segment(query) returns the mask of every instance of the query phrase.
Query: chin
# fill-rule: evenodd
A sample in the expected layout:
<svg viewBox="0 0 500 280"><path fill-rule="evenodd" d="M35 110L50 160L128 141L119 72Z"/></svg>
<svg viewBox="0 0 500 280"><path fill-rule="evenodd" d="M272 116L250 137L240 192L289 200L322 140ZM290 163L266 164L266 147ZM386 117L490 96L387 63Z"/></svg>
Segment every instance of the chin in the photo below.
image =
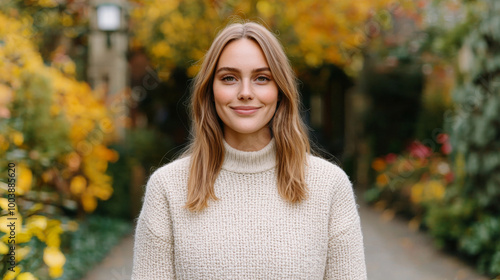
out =
<svg viewBox="0 0 500 280"><path fill-rule="evenodd" d="M234 129L233 129L236 133L249 135L254 134L256 134L263 131L265 129L269 127L264 127L254 128L244 127L246 128Z"/></svg>
<svg viewBox="0 0 500 280"><path fill-rule="evenodd" d="M236 133L241 134L245 134L247 135L256 133L260 130L259 129L255 130L256 129L237 129L239 130L234 130Z"/></svg>

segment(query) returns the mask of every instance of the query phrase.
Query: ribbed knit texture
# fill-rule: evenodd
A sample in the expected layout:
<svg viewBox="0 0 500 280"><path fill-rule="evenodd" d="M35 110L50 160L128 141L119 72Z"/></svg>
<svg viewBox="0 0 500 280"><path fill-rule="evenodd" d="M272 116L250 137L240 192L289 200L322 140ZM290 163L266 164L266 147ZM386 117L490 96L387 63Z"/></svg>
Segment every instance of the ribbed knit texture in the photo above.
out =
<svg viewBox="0 0 500 280"><path fill-rule="evenodd" d="M309 156L306 177L310 197L298 205L289 203L280 196L277 189L275 168L276 164L275 143L273 139L264 149L254 152L246 152L237 150L224 143L226 151L223 167L215 183L215 193L219 200L210 202L208 207L199 213L192 213L184 208L187 196L187 183L190 157L179 159L156 170L148 180L144 202L135 232L134 258L132 280L180 279L366 279L366 270L360 222L351 184L345 172L337 166L315 156Z"/></svg>

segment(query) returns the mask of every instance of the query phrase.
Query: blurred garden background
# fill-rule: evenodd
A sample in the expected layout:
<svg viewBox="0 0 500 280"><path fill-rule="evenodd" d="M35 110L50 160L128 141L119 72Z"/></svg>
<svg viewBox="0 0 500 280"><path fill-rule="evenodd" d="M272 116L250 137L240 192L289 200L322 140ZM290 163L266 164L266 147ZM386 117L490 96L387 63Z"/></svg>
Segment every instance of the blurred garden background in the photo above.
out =
<svg viewBox="0 0 500 280"><path fill-rule="evenodd" d="M133 223L140 210L145 181L155 169L171 161L186 144L190 127L186 106L191 78L198 72L199 63L217 32L229 22L241 20L257 20L278 35L297 73L304 106L302 113L323 156L339 163L351 177L360 201L365 201L388 217L403 216L411 230L424 232L433 238L436 249L459 257L488 278L500 276L500 1L492 0L289 0L143 0L0 0L0 278L5 279L80 279L91 267L95 266L122 237L133 232ZM16 267L10 271L9 224L11 217L16 217ZM13 179L15 179L15 208L9 200Z"/></svg>

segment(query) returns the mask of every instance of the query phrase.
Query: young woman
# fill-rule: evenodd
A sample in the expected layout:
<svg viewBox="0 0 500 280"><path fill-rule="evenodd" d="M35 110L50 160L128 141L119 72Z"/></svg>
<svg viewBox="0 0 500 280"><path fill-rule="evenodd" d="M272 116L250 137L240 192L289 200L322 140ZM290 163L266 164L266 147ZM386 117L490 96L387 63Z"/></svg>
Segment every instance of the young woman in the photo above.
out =
<svg viewBox="0 0 500 280"><path fill-rule="evenodd" d="M271 32L257 23L248 22L243 24L231 24L219 33L206 54L199 73L194 80L191 108L193 121L191 146L183 157L156 170L148 180L144 202L136 228L132 279L367 279L360 222L350 180L338 166L310 154L310 147L305 126L299 117L299 97L294 74L281 45Z"/></svg>

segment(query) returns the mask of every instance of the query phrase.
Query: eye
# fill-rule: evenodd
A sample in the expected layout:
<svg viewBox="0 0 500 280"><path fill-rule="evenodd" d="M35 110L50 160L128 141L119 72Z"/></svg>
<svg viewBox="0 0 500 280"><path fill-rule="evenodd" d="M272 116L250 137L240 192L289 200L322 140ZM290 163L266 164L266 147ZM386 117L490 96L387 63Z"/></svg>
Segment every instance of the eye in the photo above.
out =
<svg viewBox="0 0 500 280"><path fill-rule="evenodd" d="M220 80L227 82L234 82L236 79L232 76L225 76Z"/></svg>
<svg viewBox="0 0 500 280"><path fill-rule="evenodd" d="M263 82L270 81L270 79L268 77L264 76L259 76L258 78L257 76L257 81L259 82Z"/></svg>

